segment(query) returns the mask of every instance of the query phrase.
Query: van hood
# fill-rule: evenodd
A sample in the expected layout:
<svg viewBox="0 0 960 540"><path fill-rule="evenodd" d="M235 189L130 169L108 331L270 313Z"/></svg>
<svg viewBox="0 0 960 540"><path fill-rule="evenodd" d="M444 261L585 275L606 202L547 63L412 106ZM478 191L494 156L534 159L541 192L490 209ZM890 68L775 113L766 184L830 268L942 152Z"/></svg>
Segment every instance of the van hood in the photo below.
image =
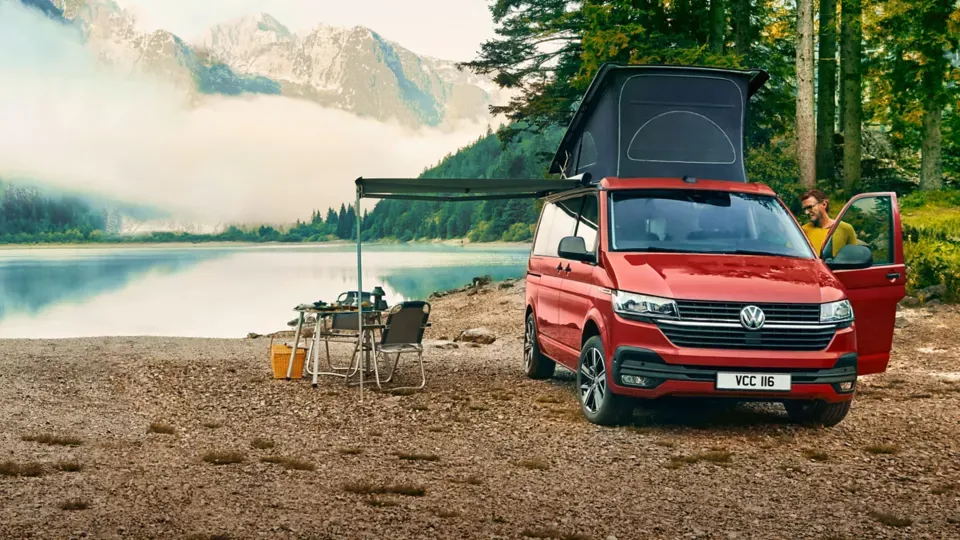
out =
<svg viewBox="0 0 960 540"><path fill-rule="evenodd" d="M843 287L819 259L802 259L772 256L755 256L712 254L685 254L621 253L606 253L614 287L620 290L676 299L742 302L813 303L831 302L845 298Z"/></svg>

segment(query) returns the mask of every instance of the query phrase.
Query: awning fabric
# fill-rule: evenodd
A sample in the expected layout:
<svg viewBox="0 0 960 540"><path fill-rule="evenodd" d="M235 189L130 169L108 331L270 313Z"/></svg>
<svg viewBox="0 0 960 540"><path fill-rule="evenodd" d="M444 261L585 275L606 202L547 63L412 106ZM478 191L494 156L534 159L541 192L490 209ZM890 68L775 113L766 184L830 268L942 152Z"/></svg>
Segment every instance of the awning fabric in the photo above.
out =
<svg viewBox="0 0 960 540"><path fill-rule="evenodd" d="M574 179L551 180L547 179L475 179L453 178L358 178L356 182L359 196L363 198L460 201L492 199L537 198L558 192L582 187L580 180Z"/></svg>

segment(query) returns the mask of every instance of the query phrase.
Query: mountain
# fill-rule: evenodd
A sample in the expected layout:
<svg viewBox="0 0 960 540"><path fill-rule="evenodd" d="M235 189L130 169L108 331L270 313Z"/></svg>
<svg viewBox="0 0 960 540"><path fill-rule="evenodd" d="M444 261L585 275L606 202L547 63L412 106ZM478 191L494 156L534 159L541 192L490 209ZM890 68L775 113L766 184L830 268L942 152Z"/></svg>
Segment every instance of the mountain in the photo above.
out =
<svg viewBox="0 0 960 540"><path fill-rule="evenodd" d="M362 26L347 28L319 25L306 35L298 36L268 13L233 20L206 30L196 41L197 46L241 74L265 76L280 83L284 94L309 99L363 116L385 120L393 117L407 125L435 125L460 119L489 119L487 108L492 101L501 102L505 97L491 80L457 69L453 62L418 55Z"/></svg>
<svg viewBox="0 0 960 540"><path fill-rule="evenodd" d="M230 94L250 93L277 94L304 99L382 121L395 120L407 127L442 126L465 120L494 123L487 107L492 103L502 103L509 97L489 79L458 70L452 62L418 55L364 27L344 28L320 25L301 37L266 13L230 21L206 30L192 44L165 30L141 32L133 15L110 0L51 0L64 17L80 26L87 44L101 62L121 70L159 75L192 92Z"/></svg>

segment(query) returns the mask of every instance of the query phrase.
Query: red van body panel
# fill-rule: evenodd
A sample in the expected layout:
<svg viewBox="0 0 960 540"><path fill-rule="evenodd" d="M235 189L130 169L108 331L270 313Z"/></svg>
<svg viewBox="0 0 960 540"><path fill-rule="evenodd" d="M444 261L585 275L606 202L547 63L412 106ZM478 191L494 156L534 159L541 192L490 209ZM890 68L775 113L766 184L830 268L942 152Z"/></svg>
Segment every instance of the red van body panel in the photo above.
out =
<svg viewBox="0 0 960 540"><path fill-rule="evenodd" d="M576 372L582 347L589 336L600 335L603 343L608 389L616 394L641 398L672 396L723 396L741 399L784 400L818 400L833 404L852 399L854 389L841 389L839 382L855 380L857 376L885 371L889 360L897 302L904 297L905 272L899 215L894 193L866 194L853 198L837 218L840 222L852 206L859 209L851 218L873 211L876 216L890 216L891 253L868 269L832 270L823 258L800 258L771 255L610 251L609 194L618 190L687 189L758 194L777 197L769 187L759 184L708 180L604 178L592 193L599 193L599 225L595 261L588 262L531 254L527 283L527 306L536 314L537 340L543 355ZM731 325L694 317L684 321L684 310L723 310L732 313L747 305L762 305L789 314L798 309L815 310L814 320L801 330L770 330L787 345L777 349L718 347L686 344L698 330L707 338ZM616 290L674 300L681 311L680 321L634 320L614 312L612 299ZM744 373L791 373L794 381L789 391L730 391L717 389L718 371ZM854 322L824 325L819 305L848 299L854 310ZM651 388L625 385L620 376L628 374L658 382ZM802 335L823 347L789 348ZM885 238L867 238L865 242L882 242ZM793 223L799 231L799 222L790 214Z"/></svg>

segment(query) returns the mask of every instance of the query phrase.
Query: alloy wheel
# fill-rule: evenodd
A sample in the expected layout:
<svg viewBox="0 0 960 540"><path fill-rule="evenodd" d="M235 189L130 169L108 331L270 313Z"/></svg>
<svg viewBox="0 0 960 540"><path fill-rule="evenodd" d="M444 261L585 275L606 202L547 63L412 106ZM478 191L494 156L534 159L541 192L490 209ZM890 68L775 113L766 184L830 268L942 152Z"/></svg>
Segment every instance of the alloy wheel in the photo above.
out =
<svg viewBox="0 0 960 540"><path fill-rule="evenodd" d="M536 339L535 334L534 322L532 317L528 317L526 328L524 344L524 368L528 373L530 370L533 362L534 344L533 340Z"/></svg>
<svg viewBox="0 0 960 540"><path fill-rule="evenodd" d="M592 414L597 412L602 405L606 394L606 381L604 364L600 351L595 348L591 348L586 359L581 366L581 370L582 382L580 386L580 398L584 408Z"/></svg>

